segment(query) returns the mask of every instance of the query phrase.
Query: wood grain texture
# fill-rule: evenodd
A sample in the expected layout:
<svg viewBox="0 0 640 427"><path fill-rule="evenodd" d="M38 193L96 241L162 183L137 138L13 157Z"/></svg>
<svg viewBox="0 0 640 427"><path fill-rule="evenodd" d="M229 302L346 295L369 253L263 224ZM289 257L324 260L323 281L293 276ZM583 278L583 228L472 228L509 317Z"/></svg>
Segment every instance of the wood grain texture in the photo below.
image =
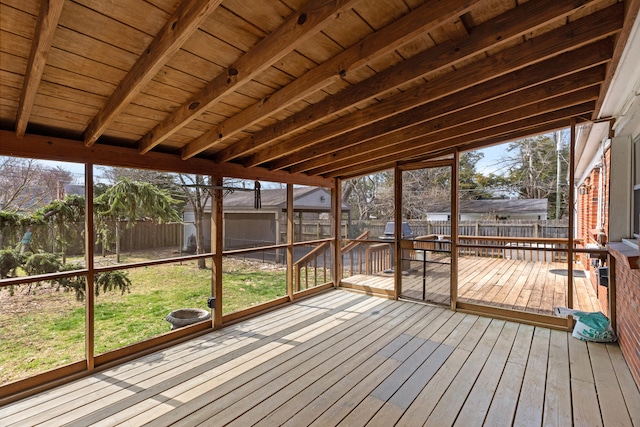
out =
<svg viewBox="0 0 640 427"><path fill-rule="evenodd" d="M577 423L629 425L637 414L637 391L615 379L627 369L616 344L587 344L570 337L570 333L458 313L445 308L377 298L346 291L333 290L222 329L0 408L0 422L4 425L44 423L78 425L199 425L213 422L222 425L358 425L362 426L469 425L516 425ZM605 371L594 372L604 364Z"/></svg>
<svg viewBox="0 0 640 427"><path fill-rule="evenodd" d="M492 82L496 78L516 71L590 43L619 31L619 21L622 10L618 6L606 11L607 20L597 16L586 17L590 24L583 26L573 23L575 27L562 27L540 37L535 41L504 50L495 55L475 62L471 65L449 74L444 78L434 80L413 90L396 95L379 103L316 128L311 132L303 134L287 141L287 145L278 145L269 147L250 157L244 164L248 166L258 165L297 151L330 138L398 114L418 106L461 91L484 82ZM612 45L608 47L607 57L610 58Z"/></svg>
<svg viewBox="0 0 640 427"><path fill-rule="evenodd" d="M234 144L219 154L219 161L254 150L301 127L315 123L330 115L343 111L357 104L380 95L401 85L446 68L457 67L458 63L473 57L483 50L495 43L504 43L520 36L530 29L535 28L546 22L558 13L563 13L575 6L568 3L548 2L530 2L477 27L469 37L458 42L444 42L430 49L425 50L412 57L342 91L337 95L323 100L290 117L274 126L270 126L246 139ZM494 33L496 28L500 28L501 33L497 38Z"/></svg>
<svg viewBox="0 0 640 427"><path fill-rule="evenodd" d="M222 0L188 0L181 3L180 6L149 45L144 54L140 56L125 78L120 83L104 106L91 122L84 133L84 141L86 146L91 146L140 90L157 74L159 70L169 59L193 34L212 11L220 4Z"/></svg>
<svg viewBox="0 0 640 427"><path fill-rule="evenodd" d="M173 112L170 118L156 126L153 130L140 141L139 148L142 153L147 152L169 135L211 107L223 96L230 93L235 88L245 83L314 35L318 31L330 23L330 19L355 0L334 1L326 0L317 0L311 2L300 12L289 17L279 28L262 40L246 54L242 56L225 70L208 83L205 88L178 109ZM185 159L192 157L193 153L186 151L181 156Z"/></svg>
<svg viewBox="0 0 640 427"><path fill-rule="evenodd" d="M25 75L24 83L17 111L16 120L16 134L21 137L24 136L34 102L53 40L54 34L61 16L64 0L42 0L40 4L40 10Z"/></svg>

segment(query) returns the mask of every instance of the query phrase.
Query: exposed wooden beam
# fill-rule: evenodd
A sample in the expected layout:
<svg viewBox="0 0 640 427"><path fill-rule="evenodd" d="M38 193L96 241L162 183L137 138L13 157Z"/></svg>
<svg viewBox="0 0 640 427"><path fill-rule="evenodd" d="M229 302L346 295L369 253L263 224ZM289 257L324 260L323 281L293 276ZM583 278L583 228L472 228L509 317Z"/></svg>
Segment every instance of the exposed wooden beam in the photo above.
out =
<svg viewBox="0 0 640 427"><path fill-rule="evenodd" d="M481 141L458 147L460 150L465 150L477 149L519 139L542 134L565 128L569 125L569 119L562 119L558 121L544 124L537 127L533 127L519 130L507 135L501 135ZM343 180L378 172L394 166L399 161L387 161L383 164L376 165L370 164L358 164L340 171L340 174L335 174ZM439 150L435 150L423 155L418 155L406 161L411 162L424 161L426 160L439 158L446 155L453 155L456 146L447 146Z"/></svg>
<svg viewBox="0 0 640 427"><path fill-rule="evenodd" d="M489 80L494 79L514 71L586 45L594 41L616 33L620 29L622 8L615 5L600 12L572 22L566 25L520 44L509 48L450 73L442 78L434 80L411 90L390 97L381 102L316 128L312 131L286 141L287 143L269 147L249 157L242 163L246 166L256 166L302 149L315 143L400 113L414 107L451 94Z"/></svg>
<svg viewBox="0 0 640 427"><path fill-rule="evenodd" d="M391 52L425 32L428 32L469 11L485 1L483 0L457 0L453 1L429 0L419 8L372 34L311 70L267 98L255 104L223 122L192 142L186 147L183 157L188 158L232 136L263 118L277 112L302 99L306 96L333 83L366 65L373 59ZM219 162L227 161L247 153L240 145L234 144L227 149L220 150L213 159Z"/></svg>
<svg viewBox="0 0 640 427"><path fill-rule="evenodd" d="M25 135L24 138L18 138L13 132L0 130L0 155L60 161L83 163L87 162L101 165L133 168L152 169L160 171L188 173L255 180L263 180L304 185L320 186L331 188L336 184L334 180L300 174L293 174L281 171L269 171L263 168L244 168L239 165L230 163L219 165L210 160L195 158L183 161L176 155L156 152L152 152L145 156L140 156L135 149L102 144L96 144L91 147L85 147L81 141L30 134Z"/></svg>
<svg viewBox="0 0 640 427"><path fill-rule="evenodd" d="M403 114L406 118L406 122L415 124L400 127L386 126L385 121L368 126L305 149L292 156L283 159L286 163L303 162L291 167L290 171L303 172L317 168L337 159L351 148L354 153L368 152L363 147L380 147L410 138L421 136L456 126L471 121L498 115L517 108L537 103L601 83L604 79L605 64L549 81L547 81L544 74L529 73L529 78L541 78L541 83L527 87L527 80L521 80L522 90L505 87L498 97L488 84L473 87L459 94L453 95L455 99L442 99L433 103L426 104ZM450 108L445 105L460 99L469 100L465 104ZM570 67L579 65L570 60L565 63ZM473 102L485 95L487 97L480 102ZM553 68L556 72L560 68ZM558 64L545 64L549 66ZM567 73L565 68L562 73ZM596 97L598 92L596 87Z"/></svg>
<svg viewBox="0 0 640 427"><path fill-rule="evenodd" d="M468 38L454 42L450 41L438 45L348 88L305 109L236 143L216 154L215 160L224 161L249 154L269 145L271 141L288 134L302 127L316 123L330 115L345 111L352 106L394 89L411 81L419 79L428 74L440 71L466 60L489 48L509 43L544 24L567 15L583 5L583 1L560 2L549 0L536 0L527 3L494 18L476 27Z"/></svg>
<svg viewBox="0 0 640 427"><path fill-rule="evenodd" d="M456 147L462 147L480 141L511 141L529 135L540 133L538 129L546 129L546 125L550 130L568 126L570 118L591 113L595 105L595 100L583 104L532 117L481 131L477 133L470 133L459 138L455 136L445 140L440 140L433 142L427 137L425 142L415 143L422 146L424 150L416 149L412 159ZM351 164L344 168L322 175L326 177L341 177L356 174L374 164L379 165L379 162L374 163L363 161L356 164ZM383 158L385 163L407 159L407 153L403 152L388 155ZM530 131L537 128L534 134Z"/></svg>
<svg viewBox="0 0 640 427"><path fill-rule="evenodd" d="M358 161L358 157L366 157L366 162L381 159L388 155L422 149L421 145L415 145L413 141L419 140L424 141L428 140L436 141L479 132L484 129L495 127L511 122L574 105L598 98L599 86L592 86L578 91L544 100L533 99L530 104L504 110L498 109L491 115L486 115L483 106L473 107L464 112L464 117L456 118L442 127L418 125L399 132L377 138L336 152L302 164L296 168L292 168L292 172L301 170L313 175L322 175L341 168ZM517 101L518 93L507 98L505 102Z"/></svg>
<svg viewBox="0 0 640 427"><path fill-rule="evenodd" d="M184 0L153 40L143 54L139 56L136 62L116 88L106 103L89 124L84 133L84 141L86 146L92 146L115 119L130 102L192 35L213 10L215 10L223 0Z"/></svg>
<svg viewBox="0 0 640 427"><path fill-rule="evenodd" d="M399 115L391 117L312 146L291 155L270 163L272 169L285 167L342 149L347 148L364 140L383 135L422 123L436 120L440 117L513 93L567 76L556 82L559 90L574 78L569 76L607 62L610 58L611 42L606 40L516 71L505 76L501 79L491 80L420 106ZM589 74L578 74L583 78L587 78L591 81L600 77ZM602 73L601 69L590 73ZM439 124L435 121L434 126ZM464 99L464 103L459 102Z"/></svg>
<svg viewBox="0 0 640 427"><path fill-rule="evenodd" d="M575 114L584 112L585 105L590 105L597 99L599 91L598 86L592 86L574 92L505 111L498 111L490 116L486 116L483 106L471 108L467 115L471 118L475 113L475 118L469 119L458 124L437 130L431 129L423 134L399 132L395 134L381 137L385 142L381 143L376 139L336 153L335 160L308 172L314 175L323 175L331 171L338 170L356 163L363 163L380 160L392 155L407 155L423 152L442 141L448 141L455 140L455 145L469 137L479 139L486 132L490 133L510 123L521 123L528 118L541 117L559 110L563 111L562 118L567 116L566 109L579 105L579 111ZM556 116L550 119L548 117L544 120L556 120ZM518 98L516 94L507 98ZM360 155L352 155L357 151ZM576 111L571 111L571 116Z"/></svg>
<svg viewBox="0 0 640 427"><path fill-rule="evenodd" d="M568 119L563 119L553 122L544 124L538 127L533 127L525 128L509 134L507 139L503 136L497 136L486 138L481 140L466 144L460 147L461 150L467 151L479 149L494 145L517 140L520 139L564 129L570 126L571 117ZM576 117L577 123L587 122L588 118Z"/></svg>
<svg viewBox="0 0 640 427"><path fill-rule="evenodd" d="M304 8L288 17L285 22L269 35L263 39L252 49L241 57L233 64L207 84L203 89L187 102L183 104L167 118L161 122L139 142L139 153L146 153L171 135L217 103L223 97L249 81L258 74L266 69L300 45L312 37L335 19L338 13L350 7L359 0L311 0Z"/></svg>
<svg viewBox="0 0 640 427"><path fill-rule="evenodd" d="M16 134L20 137L24 136L37 92L44 70L57 26L63 8L64 0L41 0L39 14L26 71L16 115Z"/></svg>

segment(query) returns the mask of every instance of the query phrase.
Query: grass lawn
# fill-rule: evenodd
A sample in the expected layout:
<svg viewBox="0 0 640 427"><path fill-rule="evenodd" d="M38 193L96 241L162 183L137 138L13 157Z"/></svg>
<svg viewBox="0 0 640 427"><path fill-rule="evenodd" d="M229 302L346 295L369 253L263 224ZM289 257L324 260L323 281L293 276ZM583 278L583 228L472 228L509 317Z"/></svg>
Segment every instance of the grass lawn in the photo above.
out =
<svg viewBox="0 0 640 427"><path fill-rule="evenodd" d="M55 290L51 285L44 284L28 293L25 285L18 289L12 297L5 289L0 294L0 385L70 363L85 359L85 304L75 300L75 294ZM99 354L163 334L170 330L170 325L164 318L170 311L180 308L207 308L206 302L211 293L211 269L197 269L195 262L185 262L181 264L169 264L125 270L131 282L130 293L121 294L117 291L102 293L95 299L95 353ZM259 263L225 259L223 271L223 314L229 313L286 295L285 271Z"/></svg>

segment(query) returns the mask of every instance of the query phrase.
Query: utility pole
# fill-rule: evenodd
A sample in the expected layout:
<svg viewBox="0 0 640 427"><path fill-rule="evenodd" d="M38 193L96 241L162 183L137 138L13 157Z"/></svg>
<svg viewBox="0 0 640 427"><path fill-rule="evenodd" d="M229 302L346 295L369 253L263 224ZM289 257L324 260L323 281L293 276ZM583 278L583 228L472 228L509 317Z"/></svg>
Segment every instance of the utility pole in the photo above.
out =
<svg viewBox="0 0 640 427"><path fill-rule="evenodd" d="M560 219L562 202L561 185L561 156L562 144L561 131L556 131L554 135L556 142L557 171L556 172L556 209L555 218L556 220Z"/></svg>

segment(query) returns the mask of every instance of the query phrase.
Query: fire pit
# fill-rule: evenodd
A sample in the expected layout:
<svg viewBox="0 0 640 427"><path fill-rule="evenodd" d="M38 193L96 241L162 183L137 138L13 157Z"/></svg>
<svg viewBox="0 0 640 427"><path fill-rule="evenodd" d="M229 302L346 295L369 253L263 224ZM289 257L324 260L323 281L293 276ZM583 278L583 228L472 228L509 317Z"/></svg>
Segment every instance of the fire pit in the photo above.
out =
<svg viewBox="0 0 640 427"><path fill-rule="evenodd" d="M165 320L171 323L171 330L173 330L196 323L207 320L211 318L210 312L206 310L202 309L190 308L185 308L172 311L166 316Z"/></svg>

